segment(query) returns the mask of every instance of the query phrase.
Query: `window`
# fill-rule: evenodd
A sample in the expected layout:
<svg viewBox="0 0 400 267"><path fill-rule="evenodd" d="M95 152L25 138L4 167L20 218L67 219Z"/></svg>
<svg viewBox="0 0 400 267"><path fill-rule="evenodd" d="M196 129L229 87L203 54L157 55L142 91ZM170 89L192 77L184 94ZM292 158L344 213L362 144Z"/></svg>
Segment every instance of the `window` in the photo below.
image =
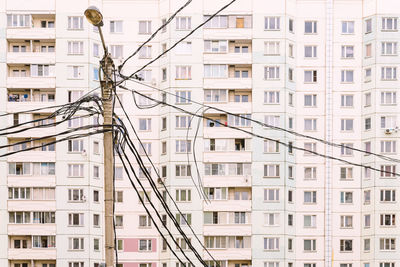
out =
<svg viewBox="0 0 400 267"><path fill-rule="evenodd" d="M18 200L30 200L31 198L31 190L30 188L26 188L20 187L22 188L14 187L9 187L8 192L8 199Z"/></svg>
<svg viewBox="0 0 400 267"><path fill-rule="evenodd" d="M84 238L69 238L69 245L68 249L71 250L84 250Z"/></svg>
<svg viewBox="0 0 400 267"><path fill-rule="evenodd" d="M68 177L83 177L83 173L84 165L82 164L68 164Z"/></svg>
<svg viewBox="0 0 400 267"><path fill-rule="evenodd" d="M294 20L293 19L289 19L289 25L288 26L289 32L294 33Z"/></svg>
<svg viewBox="0 0 400 267"><path fill-rule="evenodd" d="M68 152L76 152L80 153L84 151L83 140L77 139L73 139L75 140L68 140Z"/></svg>
<svg viewBox="0 0 400 267"><path fill-rule="evenodd" d="M294 219L293 214L288 214L288 226L293 226L294 223Z"/></svg>
<svg viewBox="0 0 400 267"><path fill-rule="evenodd" d="M12 224L30 224L31 222L31 212L24 212L20 211L22 212L9 212L9 223Z"/></svg>
<svg viewBox="0 0 400 267"><path fill-rule="evenodd" d="M342 21L342 34L354 34L354 21Z"/></svg>
<svg viewBox="0 0 400 267"><path fill-rule="evenodd" d="M191 28L191 17L176 17L176 30L190 30Z"/></svg>
<svg viewBox="0 0 400 267"><path fill-rule="evenodd" d="M191 153L191 140L176 140L176 153Z"/></svg>
<svg viewBox="0 0 400 267"><path fill-rule="evenodd" d="M100 239L94 238L93 241L93 247L94 251L99 251L100 249Z"/></svg>
<svg viewBox="0 0 400 267"><path fill-rule="evenodd" d="M398 25L397 18L385 17L383 17L382 20L382 31L397 31Z"/></svg>
<svg viewBox="0 0 400 267"><path fill-rule="evenodd" d="M83 30L83 17L81 16L71 16L73 17L68 17L68 30Z"/></svg>
<svg viewBox="0 0 400 267"><path fill-rule="evenodd" d="M353 248L353 244L352 241L354 240L350 240L344 239L346 240L341 239L340 242L340 251L343 252L351 252Z"/></svg>
<svg viewBox="0 0 400 267"><path fill-rule="evenodd" d="M279 250L279 238L277 237L267 237L269 238L264 238L264 250Z"/></svg>
<svg viewBox="0 0 400 267"><path fill-rule="evenodd" d="M365 190L364 193L364 204L370 204L371 198L371 191L369 190Z"/></svg>
<svg viewBox="0 0 400 267"><path fill-rule="evenodd" d="M353 121L355 120L351 119L341 119L341 131L351 131L355 130L353 128Z"/></svg>
<svg viewBox="0 0 400 267"><path fill-rule="evenodd" d="M264 79L269 80L275 80L280 78L279 71L280 68L277 66L269 66L264 68Z"/></svg>
<svg viewBox="0 0 400 267"><path fill-rule="evenodd" d="M151 201L151 192L149 191L143 192L145 191L139 191L139 198L138 203L140 204L143 202L141 201L142 199L144 203L150 203Z"/></svg>
<svg viewBox="0 0 400 267"><path fill-rule="evenodd" d="M228 114L228 124L229 126L244 127L250 127L251 125L251 114L240 114L234 115Z"/></svg>
<svg viewBox="0 0 400 267"><path fill-rule="evenodd" d="M288 190L288 201L289 203L293 203L293 191L292 190Z"/></svg>
<svg viewBox="0 0 400 267"><path fill-rule="evenodd" d="M273 177L273 178L281 176L280 175L280 168L279 164L265 164L264 167L264 177Z"/></svg>
<svg viewBox="0 0 400 267"><path fill-rule="evenodd" d="M383 202L394 202L396 201L396 197L395 196L396 190L394 189L391 189L387 190L380 190L380 201Z"/></svg>
<svg viewBox="0 0 400 267"><path fill-rule="evenodd" d="M304 145L304 150L305 148L304 155L309 155L307 156L314 155L316 154L312 153L317 151L316 147L317 149L317 144L314 142L305 142Z"/></svg>
<svg viewBox="0 0 400 267"><path fill-rule="evenodd" d="M365 57L368 58L372 56L372 44L366 44L365 47Z"/></svg>
<svg viewBox="0 0 400 267"><path fill-rule="evenodd" d="M123 227L123 215L116 215L115 218L115 226L121 228Z"/></svg>
<svg viewBox="0 0 400 267"><path fill-rule="evenodd" d="M288 46L289 52L288 51L289 57L294 58L294 45L293 44L289 44Z"/></svg>
<svg viewBox="0 0 400 267"><path fill-rule="evenodd" d="M149 216L147 215L139 215L139 228L144 227L151 227L151 220Z"/></svg>
<svg viewBox="0 0 400 267"><path fill-rule="evenodd" d="M382 42L381 45L381 54L384 55L397 55L397 42Z"/></svg>
<svg viewBox="0 0 400 267"><path fill-rule="evenodd" d="M380 214L380 226L395 226L396 224L396 215L394 214Z"/></svg>
<svg viewBox="0 0 400 267"><path fill-rule="evenodd" d="M32 77L53 77L56 75L54 74L55 66L53 65L46 65L38 64L40 65L34 64L33 63L30 67Z"/></svg>
<svg viewBox="0 0 400 267"><path fill-rule="evenodd" d="M85 201L84 190L82 189L68 189L68 201L75 202L83 202Z"/></svg>
<svg viewBox="0 0 400 267"><path fill-rule="evenodd" d="M264 28L266 30L280 30L280 17L265 17L265 21Z"/></svg>
<svg viewBox="0 0 400 267"><path fill-rule="evenodd" d="M118 59L119 58L123 58L123 45L110 45L109 48L109 53L110 53L112 58Z"/></svg>
<svg viewBox="0 0 400 267"><path fill-rule="evenodd" d="M352 95L341 95L341 107L353 107L353 100L354 96Z"/></svg>
<svg viewBox="0 0 400 267"><path fill-rule="evenodd" d="M73 91L68 91L68 102L74 102L81 98L83 95L83 91L81 90L77 90ZM74 126L72 127L78 127L84 125L82 124L78 124L80 125L76 124L77 125L73 124ZM79 119L77 118L76 118L77 120ZM73 118L72 120L74 120Z"/></svg>
<svg viewBox="0 0 400 267"><path fill-rule="evenodd" d="M191 66L176 66L176 79L188 80L191 79Z"/></svg>
<svg viewBox="0 0 400 267"><path fill-rule="evenodd" d="M178 245L176 245L176 250L180 250L179 247L183 250L188 250L189 248L189 247L188 243L191 243L191 239L189 237L189 242L186 242L187 241L183 238L176 238L176 243L177 241Z"/></svg>
<svg viewBox="0 0 400 267"><path fill-rule="evenodd" d="M352 156L353 154L353 143L341 143L341 156Z"/></svg>
<svg viewBox="0 0 400 267"><path fill-rule="evenodd" d="M383 178L395 178L396 176L396 165L381 165L380 168L380 176Z"/></svg>
<svg viewBox="0 0 400 267"><path fill-rule="evenodd" d="M205 40L204 43L204 52L209 53L226 53L227 51L228 45L227 40Z"/></svg>
<svg viewBox="0 0 400 267"><path fill-rule="evenodd" d="M309 179L311 180L316 179L317 169L316 167L305 167L304 170L304 179Z"/></svg>
<svg viewBox="0 0 400 267"><path fill-rule="evenodd" d="M316 215L304 215L303 220L304 218L304 228L315 228L316 226Z"/></svg>
<svg viewBox="0 0 400 267"><path fill-rule="evenodd" d="M123 179L123 167L115 167L115 172L114 176L115 174L115 179L119 180Z"/></svg>
<svg viewBox="0 0 400 267"><path fill-rule="evenodd" d="M71 55L82 55L83 53L83 42L81 41L68 41L68 54Z"/></svg>
<svg viewBox="0 0 400 267"><path fill-rule="evenodd" d="M380 262L379 265L379 267L395 267L395 262Z"/></svg>
<svg viewBox="0 0 400 267"><path fill-rule="evenodd" d="M341 57L344 58L354 58L354 46L353 46L346 45L341 47Z"/></svg>
<svg viewBox="0 0 400 267"><path fill-rule="evenodd" d="M82 213L69 213L68 216L68 225L71 226L83 226L84 224L84 214Z"/></svg>
<svg viewBox="0 0 400 267"><path fill-rule="evenodd" d="M123 31L123 21L119 20L113 20L111 21L110 22L110 33L122 33Z"/></svg>
<svg viewBox="0 0 400 267"><path fill-rule="evenodd" d="M341 82L344 83L353 83L354 81L354 71L352 70L342 70L341 73Z"/></svg>
<svg viewBox="0 0 400 267"><path fill-rule="evenodd" d="M68 79L83 79L83 67L81 66L68 66Z"/></svg>
<svg viewBox="0 0 400 267"><path fill-rule="evenodd" d="M142 131L151 131L151 119L149 118L140 118L139 121L139 130Z"/></svg>
<svg viewBox="0 0 400 267"><path fill-rule="evenodd" d="M340 179L353 179L353 168L351 167L340 167Z"/></svg>
<svg viewBox="0 0 400 267"><path fill-rule="evenodd" d="M93 214L93 226L95 227L99 227L100 225L100 215L98 214Z"/></svg>
<svg viewBox="0 0 400 267"><path fill-rule="evenodd" d="M304 191L304 203L307 204L315 204L316 202L316 198L317 192L315 191Z"/></svg>
<svg viewBox="0 0 400 267"><path fill-rule="evenodd" d="M381 120L380 118L381 123L381 127L382 129L389 128L393 129L397 127L397 116L381 116Z"/></svg>
<svg viewBox="0 0 400 267"><path fill-rule="evenodd" d="M317 46L313 45L306 45L308 46L304 46L304 57L307 58L316 58L317 56Z"/></svg>
<svg viewBox="0 0 400 267"><path fill-rule="evenodd" d="M175 175L178 177L186 177L191 176L191 165L176 165L175 168Z"/></svg>
<svg viewBox="0 0 400 267"><path fill-rule="evenodd" d="M307 107L316 107L317 101L317 96L316 94L312 94L312 95L307 94L305 95L304 96L304 106Z"/></svg>
<svg viewBox="0 0 400 267"><path fill-rule="evenodd" d="M273 41L275 42L265 42L264 45L264 53L267 55L279 55L280 53L280 42Z"/></svg>
<svg viewBox="0 0 400 267"><path fill-rule="evenodd" d="M396 153L396 141L390 140L388 141L381 141L380 144L381 147L380 152L383 153Z"/></svg>
<svg viewBox="0 0 400 267"><path fill-rule="evenodd" d="M365 34L371 33L372 31L372 19L367 19L365 22Z"/></svg>
<svg viewBox="0 0 400 267"><path fill-rule="evenodd" d="M352 204L353 202L353 193L351 192L340 192L340 203L343 204Z"/></svg>
<svg viewBox="0 0 400 267"><path fill-rule="evenodd" d="M98 190L94 190L93 193L93 201L98 203L99 201L99 191Z"/></svg>
<svg viewBox="0 0 400 267"><path fill-rule="evenodd" d="M382 67L381 70L381 80L396 80L397 78L397 67Z"/></svg>
<svg viewBox="0 0 400 267"><path fill-rule="evenodd" d="M365 228L369 228L371 225L371 215L367 214L368 215L364 215L364 226Z"/></svg>
<svg viewBox="0 0 400 267"><path fill-rule="evenodd" d="M280 92L278 91L265 91L264 94L264 103L267 104L279 104L280 102Z"/></svg>
<svg viewBox="0 0 400 267"><path fill-rule="evenodd" d="M146 45L141 47L138 53L139 54L139 58L142 59L151 58L151 54L152 46L150 45Z"/></svg>
<svg viewBox="0 0 400 267"><path fill-rule="evenodd" d="M139 154L142 155L150 155L152 154L151 150L152 146L151 144L153 143L146 142L142 142L142 145L139 146Z"/></svg>
<svg viewBox="0 0 400 267"><path fill-rule="evenodd" d="M148 239L144 240L139 240L139 251L152 251L152 241L151 239Z"/></svg>
<svg viewBox="0 0 400 267"><path fill-rule="evenodd" d="M314 239L305 239L304 242L304 251L307 252L311 252L316 251L316 240Z"/></svg>
<svg viewBox="0 0 400 267"><path fill-rule="evenodd" d="M305 70L304 73L304 83L316 83L317 81L317 70Z"/></svg>
<svg viewBox="0 0 400 267"><path fill-rule="evenodd" d="M227 28L228 26L228 16L224 15L219 15L215 16L204 25L204 28L208 29L215 28ZM211 16L209 15L205 15L204 17L204 21L208 20Z"/></svg>
<svg viewBox="0 0 400 267"><path fill-rule="evenodd" d="M151 21L139 21L139 34L151 34Z"/></svg>
<svg viewBox="0 0 400 267"><path fill-rule="evenodd" d="M137 73L139 74L137 74L140 79L145 82L151 82L152 78L152 70L142 70Z"/></svg>
<svg viewBox="0 0 400 267"><path fill-rule="evenodd" d="M380 238L380 244L379 249L385 251L392 251L396 250L396 239L394 238Z"/></svg>
<svg viewBox="0 0 400 267"><path fill-rule="evenodd" d="M191 190L189 189L178 189L180 190L176 190L176 201L179 202L191 202Z"/></svg>
<svg viewBox="0 0 400 267"><path fill-rule="evenodd" d="M264 140L264 153L279 153L279 142L270 140Z"/></svg>
<svg viewBox="0 0 400 267"><path fill-rule="evenodd" d="M395 92L381 92L381 104L384 105L396 105L397 103L397 93Z"/></svg>
<svg viewBox="0 0 400 267"><path fill-rule="evenodd" d="M265 213L264 216L264 224L268 226L279 226L279 213Z"/></svg>
<svg viewBox="0 0 400 267"><path fill-rule="evenodd" d="M84 262L69 262L68 265L68 267L84 267Z"/></svg>
<svg viewBox="0 0 400 267"><path fill-rule="evenodd" d="M116 203L123 203L123 191L117 191L115 192L116 198Z"/></svg>
<svg viewBox="0 0 400 267"><path fill-rule="evenodd" d="M304 131L316 131L317 129L317 119L304 119Z"/></svg>
<svg viewBox="0 0 400 267"><path fill-rule="evenodd" d="M316 34L317 32L317 21L305 21L305 34Z"/></svg>
<svg viewBox="0 0 400 267"><path fill-rule="evenodd" d="M180 214L182 213L177 213L176 215L176 219L180 226L181 225L189 225L187 224L191 225L192 215L190 213L184 214L186 213Z"/></svg>
<svg viewBox="0 0 400 267"><path fill-rule="evenodd" d="M264 201L269 202L278 202L279 200L279 189L264 189Z"/></svg>
<svg viewBox="0 0 400 267"><path fill-rule="evenodd" d="M214 64L210 65L211 64L205 64L204 67L204 78L227 78L228 76L228 70L227 65L218 64Z"/></svg>
<svg viewBox="0 0 400 267"><path fill-rule="evenodd" d="M371 93L366 93L364 94L365 100L365 106L371 106Z"/></svg>
<svg viewBox="0 0 400 267"><path fill-rule="evenodd" d="M10 27L30 27L31 25L31 15L19 14L7 14L7 26Z"/></svg>

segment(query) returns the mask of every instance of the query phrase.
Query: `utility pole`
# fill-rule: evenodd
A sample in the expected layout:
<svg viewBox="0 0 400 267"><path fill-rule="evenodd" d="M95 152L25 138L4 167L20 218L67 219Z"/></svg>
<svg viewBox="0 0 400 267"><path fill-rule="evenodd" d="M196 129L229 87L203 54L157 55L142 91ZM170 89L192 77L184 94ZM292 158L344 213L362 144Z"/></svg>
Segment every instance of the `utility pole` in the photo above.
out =
<svg viewBox="0 0 400 267"><path fill-rule="evenodd" d="M114 238L114 217L113 210L114 196L113 171L114 173L113 164L114 157L113 144L113 135L111 131L103 133L104 161L104 209L105 245L105 259L106 267L114 267L114 251L115 247ZM101 83L102 94L103 112L103 129L111 129L113 115L112 112L112 96L114 84L112 78L113 74L114 64L107 50L101 28L103 25L103 17L98 8L94 6L91 6L86 9L84 13L89 22L98 28L104 51L104 55L100 63L105 75L104 74Z"/></svg>

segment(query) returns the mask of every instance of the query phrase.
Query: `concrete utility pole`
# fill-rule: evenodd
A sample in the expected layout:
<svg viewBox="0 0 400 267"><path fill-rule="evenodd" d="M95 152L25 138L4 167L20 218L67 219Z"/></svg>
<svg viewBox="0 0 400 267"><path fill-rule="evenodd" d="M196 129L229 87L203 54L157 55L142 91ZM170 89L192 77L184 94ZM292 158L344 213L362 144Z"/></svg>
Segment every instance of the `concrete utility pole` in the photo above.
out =
<svg viewBox="0 0 400 267"><path fill-rule="evenodd" d="M114 170L113 167L113 138L112 131L103 133L104 161L104 203L105 205L104 210L105 218L104 222L105 232L105 259L106 267L110 267L114 266L114 252L115 246L114 239L113 204L114 200L113 175ZM89 22L98 28L102 43L103 44L104 54L103 58L100 62L102 68L105 74L101 82L103 110L103 129L112 129L111 125L113 116L112 111L112 100L113 86L114 86L112 78L113 74L114 64L106 47L101 29L103 25L103 16L97 7L91 6L86 9L84 13Z"/></svg>

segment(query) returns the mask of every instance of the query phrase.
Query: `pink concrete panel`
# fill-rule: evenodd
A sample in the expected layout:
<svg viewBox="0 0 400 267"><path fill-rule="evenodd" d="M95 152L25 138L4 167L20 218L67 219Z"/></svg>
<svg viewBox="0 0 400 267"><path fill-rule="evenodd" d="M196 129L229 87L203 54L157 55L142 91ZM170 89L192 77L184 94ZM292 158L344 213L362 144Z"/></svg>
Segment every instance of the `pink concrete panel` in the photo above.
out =
<svg viewBox="0 0 400 267"><path fill-rule="evenodd" d="M152 252L156 252L157 250L157 239L154 238L150 240L152 240Z"/></svg>
<svg viewBox="0 0 400 267"><path fill-rule="evenodd" d="M127 238L123 240L124 244L124 252L138 252L138 244L139 240L136 238ZM131 267L136 267L137 266L133 266ZM126 267L125 264L124 267ZM128 266L130 267L132 266Z"/></svg>
<svg viewBox="0 0 400 267"><path fill-rule="evenodd" d="M137 263L123 263L123 267L137 267L140 265Z"/></svg>

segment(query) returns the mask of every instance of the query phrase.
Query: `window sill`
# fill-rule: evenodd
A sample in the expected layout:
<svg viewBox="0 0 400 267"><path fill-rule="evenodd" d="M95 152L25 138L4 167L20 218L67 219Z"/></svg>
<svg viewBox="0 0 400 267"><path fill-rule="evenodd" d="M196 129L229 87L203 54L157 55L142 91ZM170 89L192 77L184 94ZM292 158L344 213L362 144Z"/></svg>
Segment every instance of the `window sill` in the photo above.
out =
<svg viewBox="0 0 400 267"><path fill-rule="evenodd" d="M399 30L393 29L394 30L391 29L381 29L382 32L396 32Z"/></svg>
<svg viewBox="0 0 400 267"><path fill-rule="evenodd" d="M78 29L73 28L69 28L66 30L71 31L82 31L85 29L81 28L76 28Z"/></svg>
<svg viewBox="0 0 400 267"><path fill-rule="evenodd" d="M264 29L264 31L273 31L278 32L282 29Z"/></svg>
<svg viewBox="0 0 400 267"><path fill-rule="evenodd" d="M342 60L353 60L356 58L352 57L341 57Z"/></svg>

